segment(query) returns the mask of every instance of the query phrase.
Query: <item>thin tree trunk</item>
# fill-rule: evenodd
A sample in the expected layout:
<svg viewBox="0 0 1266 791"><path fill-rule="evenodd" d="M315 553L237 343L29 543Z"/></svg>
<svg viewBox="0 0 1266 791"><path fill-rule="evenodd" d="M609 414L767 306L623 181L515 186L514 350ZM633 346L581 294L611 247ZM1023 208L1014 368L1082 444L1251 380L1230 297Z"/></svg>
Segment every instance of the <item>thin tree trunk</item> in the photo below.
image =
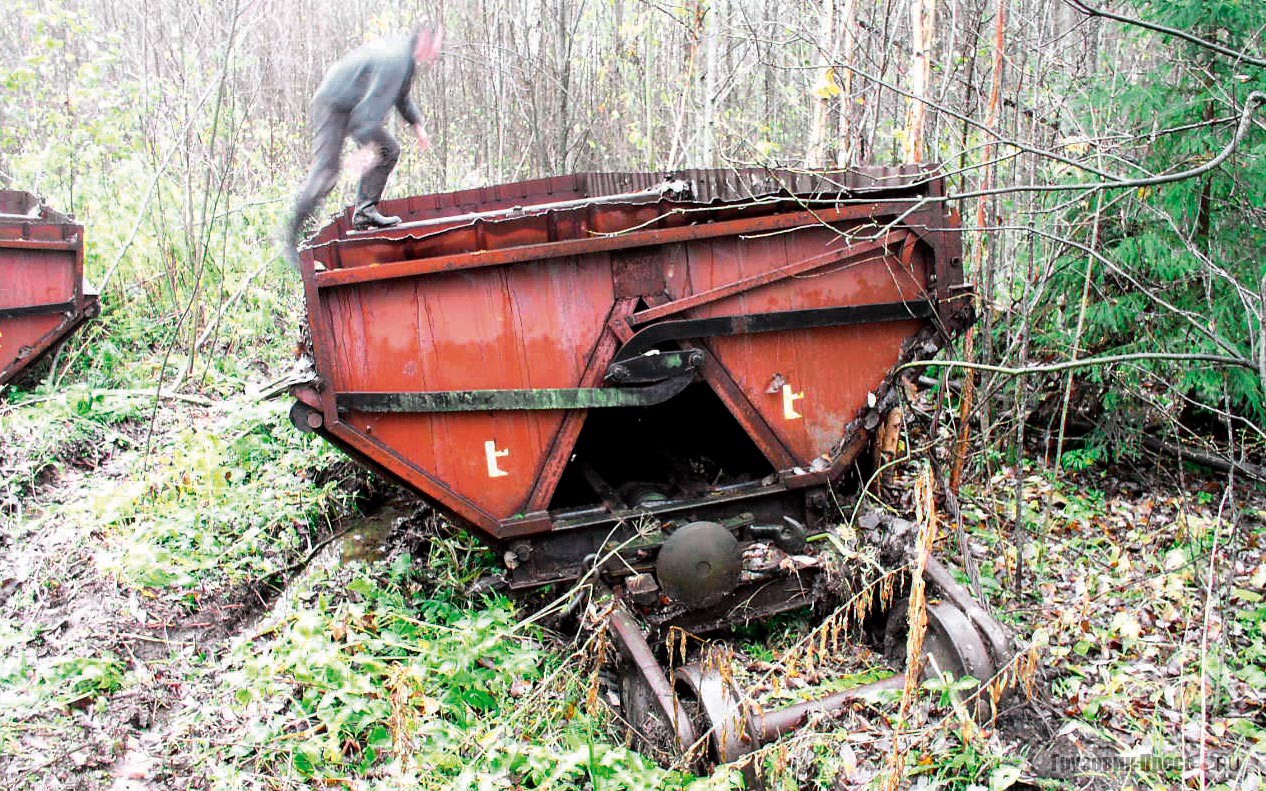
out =
<svg viewBox="0 0 1266 791"><path fill-rule="evenodd" d="M1070 361L1076 361L1080 350L1094 269L1096 261L1094 257L1087 255L1086 260L1086 269L1084 274L1076 324L1070 354ZM1065 383L1061 404L1055 459L1055 464L1060 466L1066 435L1066 428L1072 392L1073 372L1069 370ZM1099 192L1096 197L1096 208L1093 216L1090 246L1091 250L1098 250L1100 235L1101 217L1103 205L1103 193Z"/></svg>
<svg viewBox="0 0 1266 791"><path fill-rule="evenodd" d="M840 167L845 167L859 160L857 155L859 146L859 123L856 115L859 104L853 95L854 85L854 74L850 68L839 70L840 85L838 138L836 164ZM840 34L838 38L841 56L847 65L855 64L856 34L856 0L843 0L843 6L840 13L839 26Z"/></svg>
<svg viewBox="0 0 1266 791"><path fill-rule="evenodd" d="M702 87L702 122L699 130L700 140L700 165L707 168L714 164L715 134L715 100L717 93L717 77L718 15L716 9L710 4L704 12L701 22L703 37L704 61L704 77Z"/></svg>
<svg viewBox="0 0 1266 791"><path fill-rule="evenodd" d="M909 85L913 97L908 100L903 157L906 162L922 162L925 158L926 146L925 142L927 106L923 99L928 96L930 79L930 59L932 52L935 17L935 5L933 0L910 0L911 30L910 39L911 59Z"/></svg>
<svg viewBox="0 0 1266 791"><path fill-rule="evenodd" d="M984 331L988 345L993 280L985 228L989 226L989 217L992 200L991 196L983 196L977 201L976 222L977 233L975 248L975 271L984 283L984 292L978 312L984 320ZM1007 0L998 0L995 16L995 30L992 62L993 70L985 123L987 128L994 129L999 122L1004 66ZM974 402L975 377L973 371L967 371L964 378L964 391L957 438L951 467L950 486L956 493L961 485L963 470L971 429L970 410ZM995 146L987 140L982 153L984 163L981 188L987 191L994 186L996 168L993 163ZM967 332L966 351L969 359L974 352L974 327ZM987 414L988 403L981 402L982 415Z"/></svg>
<svg viewBox="0 0 1266 791"><path fill-rule="evenodd" d="M817 43L820 56L820 67L819 88L813 93L809 143L806 154L806 164L810 167L822 167L827 161L828 134L830 109L835 97L830 89L835 85L831 69L836 60L835 10L836 0L822 0L819 15L821 36Z"/></svg>

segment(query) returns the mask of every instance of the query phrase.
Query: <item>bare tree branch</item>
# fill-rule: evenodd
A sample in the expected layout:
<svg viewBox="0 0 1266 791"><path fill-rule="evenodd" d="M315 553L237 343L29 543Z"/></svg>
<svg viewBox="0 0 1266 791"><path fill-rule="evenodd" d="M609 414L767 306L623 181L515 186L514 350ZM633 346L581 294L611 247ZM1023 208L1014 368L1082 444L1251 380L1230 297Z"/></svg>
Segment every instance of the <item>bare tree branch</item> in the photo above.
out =
<svg viewBox="0 0 1266 791"><path fill-rule="evenodd" d="M1084 358L1044 365L1013 367L956 360L918 361L904 364L895 370L899 372L910 369L937 366L990 372L1010 377L1016 377L1036 374L1061 372L1078 368L1095 367L1126 362L1154 361L1203 362L1221 366L1242 367L1257 372L1257 364L1239 357L1210 354L1186 353L1144 352Z"/></svg>

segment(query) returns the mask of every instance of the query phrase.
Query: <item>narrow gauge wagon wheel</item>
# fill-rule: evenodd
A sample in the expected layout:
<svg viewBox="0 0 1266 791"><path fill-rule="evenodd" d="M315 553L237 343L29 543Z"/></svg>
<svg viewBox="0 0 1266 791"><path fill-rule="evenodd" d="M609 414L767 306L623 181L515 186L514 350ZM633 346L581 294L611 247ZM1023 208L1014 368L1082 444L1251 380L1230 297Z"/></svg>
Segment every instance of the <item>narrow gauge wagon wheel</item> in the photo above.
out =
<svg viewBox="0 0 1266 791"><path fill-rule="evenodd" d="M924 662L921 679L937 678L943 675L954 681L970 676L978 682L972 692L992 678L997 670L982 636L964 612L948 601L935 601L927 605L927 627L923 647ZM909 632L908 615L909 599L901 599L890 609L884 631L883 646L885 656L900 668L907 667L907 639ZM986 716L988 709L987 701L977 700L974 713L978 716ZM961 690L952 693L961 698Z"/></svg>
<svg viewBox="0 0 1266 791"><path fill-rule="evenodd" d="M681 723L671 722L642 673L633 667L623 665L619 672L621 716L633 739L634 747L663 766L672 765L691 749L695 734L694 724L700 720L698 708L692 701L677 699L683 715ZM699 769L704 769L702 763L688 761L689 766Z"/></svg>
<svg viewBox="0 0 1266 791"><path fill-rule="evenodd" d="M289 412L289 418L294 426L303 433L312 433L323 426L324 419L322 414L301 401L296 401L292 406Z"/></svg>

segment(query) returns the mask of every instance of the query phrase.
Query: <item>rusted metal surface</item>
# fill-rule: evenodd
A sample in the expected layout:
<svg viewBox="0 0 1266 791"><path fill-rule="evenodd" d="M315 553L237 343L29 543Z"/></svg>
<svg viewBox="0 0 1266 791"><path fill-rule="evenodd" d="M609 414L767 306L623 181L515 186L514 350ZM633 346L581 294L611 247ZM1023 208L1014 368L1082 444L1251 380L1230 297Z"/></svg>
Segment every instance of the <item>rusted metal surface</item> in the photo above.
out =
<svg viewBox="0 0 1266 791"><path fill-rule="evenodd" d="M696 742L696 735L688 714L674 693L673 689L636 621L623 607L616 605L607 620L609 632L625 667L622 695L626 719L647 750L654 753L661 753L669 760L686 752Z"/></svg>
<svg viewBox="0 0 1266 791"><path fill-rule="evenodd" d="M674 675L678 698L697 703L699 713L694 729L707 739L712 760L717 763L734 762L764 745L800 728L814 715L830 715L858 702L873 701L881 695L904 685L905 677L900 674L818 699L798 703L779 710L766 712L746 697L732 681L726 668L706 660L677 668Z"/></svg>
<svg viewBox="0 0 1266 791"><path fill-rule="evenodd" d="M775 710L765 711L749 699L734 684L728 668L712 660L707 659L677 668L675 674L677 699L697 703L698 713L694 725L695 731L708 739L713 760L719 763L731 762L802 727L815 715L829 716L861 702L873 702L884 694L905 687L906 677L902 674ZM976 625L961 609L947 601L929 603L927 610L928 624L924 645L923 678L944 676L953 681L970 676L983 683L991 679L1001 665L987 653L985 627ZM889 616L888 641L905 641L906 602L901 602L892 608ZM978 696L971 707L979 718L989 715L988 696ZM905 663L904 655L899 650L894 657L899 666ZM961 698L965 691L958 686L953 693Z"/></svg>
<svg viewBox="0 0 1266 791"><path fill-rule="evenodd" d="M701 609L724 600L735 591L743 563L738 540L731 531L719 524L708 522L694 522L675 530L659 549L656 562L656 575L666 594L672 599L691 609Z"/></svg>
<svg viewBox="0 0 1266 791"><path fill-rule="evenodd" d="M926 564L925 575L943 597L954 605L968 620L984 641L992 667L996 669L1004 666L1014 653L1013 642L1005 627L986 611L982 605L974 599L968 590L954 578L950 571L935 558L929 558Z"/></svg>
<svg viewBox="0 0 1266 791"><path fill-rule="evenodd" d="M723 209L709 209L711 216L702 216L703 208L688 214L621 211L621 222L587 223L572 217L565 225L552 215L532 215L513 223L522 227L495 233L487 230L488 223L436 232L423 238L386 236L387 230L373 237L320 242L323 230L312 243L316 260L328 269L333 261L339 268L318 273L316 281L321 288L533 261L559 256L607 252L756 233L779 231L853 220L909 217L917 205L911 202L856 205L810 211L797 211L729 220ZM377 261L393 248L411 257ZM742 212L752 215L763 207L758 204ZM557 236L575 234L569 241L557 241ZM464 245L468 248L465 252L450 252ZM690 224L691 220L708 221L704 224ZM616 214L614 206L607 213Z"/></svg>
<svg viewBox="0 0 1266 791"><path fill-rule="evenodd" d="M350 411L394 413L471 412L524 410L529 411L647 406L664 402L681 392L690 382L690 372L703 363L701 359L697 364L678 363L685 375L659 379L651 386L628 388L572 388L505 390L464 390L392 393L358 392L342 394L338 400L340 408ZM627 369L616 368L617 374Z"/></svg>
<svg viewBox="0 0 1266 791"><path fill-rule="evenodd" d="M752 722L750 704L745 703L743 696L718 668L692 664L676 669L675 679L685 698L697 701L702 715L702 729L709 741L713 760L719 763L731 763L757 748L763 743Z"/></svg>
<svg viewBox="0 0 1266 791"><path fill-rule="evenodd" d="M957 239L944 230L955 221L934 200L940 185L917 168L815 174L754 171L689 171L673 174L672 184L689 184L688 198L660 174L585 174L391 202L383 208L404 218L402 226L372 235L352 234L345 216L319 232L302 255L314 359L323 387L301 398L321 411L321 433L392 473L496 540L559 526L555 493L593 409L637 400L621 395L622 363L646 345L637 332L665 333L674 321L693 322L694 339L663 334L649 351L696 350L704 359L696 380L710 389L774 474L795 486L800 475L811 485L852 461L843 429L859 416L906 352L905 341L955 312L944 292L962 281ZM856 322L809 322L777 326L776 318L833 311L873 311L908 305L908 315Z"/></svg>
<svg viewBox="0 0 1266 791"><path fill-rule="evenodd" d="M907 231L888 234L877 240L853 243L846 242L838 249L735 279L726 278L721 284L709 289L695 290L690 294L636 313L628 319L630 324L643 324L688 310L710 304L727 297L752 291L760 287L793 277L804 275L828 265L842 263L851 259L860 259L902 241L910 235Z"/></svg>
<svg viewBox="0 0 1266 791"><path fill-rule="evenodd" d="M716 760L732 760L795 727L900 682L889 681L767 714L749 706L715 668L681 667L671 685L638 621L660 638L674 627L697 636L804 608L826 598L824 560L808 537L833 524L828 487L853 465L902 392L901 365L928 359L972 320L955 215L939 201L943 183L918 166L813 173L753 170L574 175L387 202L380 208L404 221L380 232L353 232L346 212L316 234L300 254L315 378L297 388L292 420L428 498L474 528L501 553L513 591L585 579L612 598L608 630L623 659L625 715L658 757L671 761L705 736ZM930 651L950 673L983 672L999 663L992 629L958 600L931 604Z"/></svg>
<svg viewBox="0 0 1266 791"><path fill-rule="evenodd" d="M455 192L416 196L387 203L407 223L444 219L454 227L478 221L468 216L508 210L529 214L531 208L563 202L587 203L622 194L657 192L679 180L690 184L688 202L693 206L741 205L795 195L802 207L843 206L850 202L862 204L865 216L880 202L892 203L892 214L905 210L899 206L912 195L935 198L943 194L940 183L926 167L913 165L896 167L860 167L839 171L796 171L757 169L681 170L667 176L658 172L628 173L584 173L517 182ZM382 245L384 240L421 239L425 237L404 224L369 238L353 231L350 208L312 240L318 246L337 240L341 249L371 249ZM598 216L594 219L606 231L617 229L617 218ZM651 220L660 214L652 209L640 215ZM502 237L512 226L489 236L492 241ZM737 213L733 211L716 215L723 217ZM686 224L683 217L676 224Z"/></svg>
<svg viewBox="0 0 1266 791"><path fill-rule="evenodd" d="M834 714L855 703L875 700L884 693L901 689L905 683L905 675L900 674L821 698L796 704L770 712L758 712L754 717L753 729L762 744L773 741L804 726L811 717L821 714Z"/></svg>
<svg viewBox="0 0 1266 791"><path fill-rule="evenodd" d="M1009 656L996 660L991 654L985 631L977 627L964 611L948 600L931 602L926 605L927 626L922 649L926 660L921 666L921 679L944 678L955 681L970 677L978 683L968 688L973 692L982 684L990 681ZM884 648L891 660L900 665L906 665L906 639L908 632L907 612L909 600L902 600L895 603L889 615L884 637ZM977 696L972 706L975 716L988 716L990 702L986 696ZM956 687L950 692L961 699L966 690Z"/></svg>
<svg viewBox="0 0 1266 791"><path fill-rule="evenodd" d="M390 227L393 232L404 230L414 233L419 230L464 223L472 223L483 220L495 220L510 219L527 215L607 203L632 203L657 201L665 197L683 199L688 197L689 185L681 180L672 180L651 188L635 192L599 196L592 198L576 198L533 205L529 207L519 206L486 210L455 216L442 216L402 223ZM381 229L350 231L348 237L379 236Z"/></svg>
<svg viewBox="0 0 1266 791"><path fill-rule="evenodd" d="M99 311L97 295L83 278L83 228L67 217L41 204L35 196L25 192L4 190L0 194L0 385L8 383Z"/></svg>

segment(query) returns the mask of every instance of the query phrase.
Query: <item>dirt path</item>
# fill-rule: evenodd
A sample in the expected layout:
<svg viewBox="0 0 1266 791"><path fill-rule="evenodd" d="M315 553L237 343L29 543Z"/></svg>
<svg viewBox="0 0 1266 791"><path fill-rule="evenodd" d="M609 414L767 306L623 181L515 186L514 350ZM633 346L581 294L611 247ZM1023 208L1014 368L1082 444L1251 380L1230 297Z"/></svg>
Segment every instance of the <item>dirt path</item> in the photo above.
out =
<svg viewBox="0 0 1266 791"><path fill-rule="evenodd" d="M132 552L153 551L151 544L119 545L98 518L142 479L137 446L143 434L138 427L105 428L57 413L58 421L5 436L3 484L19 487L16 495L0 498L0 711L0 786L9 789L145 791L171 786L154 781L173 752L168 727L175 715L195 705L215 679L210 669L232 641L267 613L284 578L272 577L268 588L253 583L197 585L181 590L133 585L118 576ZM192 409L179 416L167 414L159 427L161 444L180 431L213 432L215 414ZM344 548L335 541L315 563L335 562ZM346 541L358 534L351 522L325 526L325 534L348 530ZM297 546L279 558L300 561L306 553ZM379 521L366 521L377 532L365 540L372 544L383 532ZM152 469L164 462L158 453L148 462ZM155 518L138 509L132 519ZM199 511L190 508L189 519L200 519ZM140 497L162 498L164 491ZM221 474L227 484L234 473Z"/></svg>

